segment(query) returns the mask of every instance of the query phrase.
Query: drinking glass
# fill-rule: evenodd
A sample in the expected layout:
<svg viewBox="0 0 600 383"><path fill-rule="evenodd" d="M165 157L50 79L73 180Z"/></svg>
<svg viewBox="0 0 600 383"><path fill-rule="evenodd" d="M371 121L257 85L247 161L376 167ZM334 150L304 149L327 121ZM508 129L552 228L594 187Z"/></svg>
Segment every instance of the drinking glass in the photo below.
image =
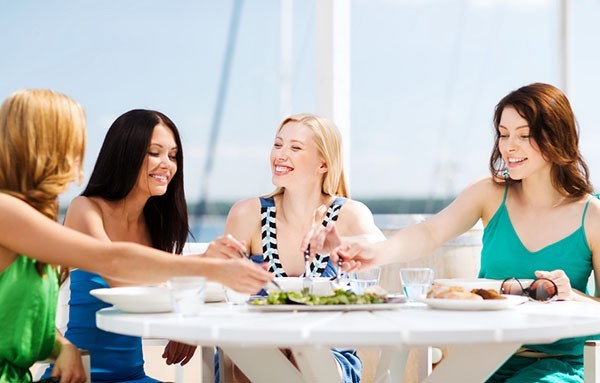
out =
<svg viewBox="0 0 600 383"><path fill-rule="evenodd" d="M400 277L406 297L409 302L418 302L424 300L428 291L431 287L434 275L433 269L429 268L402 268L400 271Z"/></svg>
<svg viewBox="0 0 600 383"><path fill-rule="evenodd" d="M349 274L350 279L349 280L352 291L357 294L364 294L366 288L370 286L376 285L379 283L380 277L381 269L377 267L358 272L352 273Z"/></svg>
<svg viewBox="0 0 600 383"><path fill-rule="evenodd" d="M203 308L206 288L206 278L202 277L174 277L167 280L167 285L170 291L172 305L175 312L181 316L194 316L200 314Z"/></svg>

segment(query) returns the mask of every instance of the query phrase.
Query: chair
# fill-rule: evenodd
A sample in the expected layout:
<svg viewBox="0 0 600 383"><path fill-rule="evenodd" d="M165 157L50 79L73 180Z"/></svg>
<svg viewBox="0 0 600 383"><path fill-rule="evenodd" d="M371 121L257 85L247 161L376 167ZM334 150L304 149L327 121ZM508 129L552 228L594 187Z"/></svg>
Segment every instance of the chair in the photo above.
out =
<svg viewBox="0 0 600 383"><path fill-rule="evenodd" d="M206 242L186 242L183 249L182 254L184 256L185 256L204 253L210 244Z"/></svg>
<svg viewBox="0 0 600 383"><path fill-rule="evenodd" d="M584 383L600 383L600 341L594 340L589 340L585 342L584 349Z"/></svg>

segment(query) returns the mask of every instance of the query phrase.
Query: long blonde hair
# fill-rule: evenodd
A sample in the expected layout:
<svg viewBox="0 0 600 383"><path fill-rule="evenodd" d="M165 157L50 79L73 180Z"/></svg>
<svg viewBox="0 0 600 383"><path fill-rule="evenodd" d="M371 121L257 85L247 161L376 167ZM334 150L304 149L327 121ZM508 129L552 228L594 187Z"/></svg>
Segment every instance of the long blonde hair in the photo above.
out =
<svg viewBox="0 0 600 383"><path fill-rule="evenodd" d="M341 134L335 124L330 120L326 118L311 114L305 113L290 116L283 120L276 132L277 135L288 122L296 122L301 123L312 130L319 154L329 169L324 176L321 190L323 194L334 196L350 197L350 195L345 178L343 167L342 148L342 141ZM270 196L283 193L283 187L278 187Z"/></svg>
<svg viewBox="0 0 600 383"><path fill-rule="evenodd" d="M5 100L0 108L0 192L9 194L24 201L49 218L56 220L58 215L58 195L64 191L72 181L82 179L82 164L85 148L85 114L82 107L70 97L50 90L38 89L26 89L15 92Z"/></svg>

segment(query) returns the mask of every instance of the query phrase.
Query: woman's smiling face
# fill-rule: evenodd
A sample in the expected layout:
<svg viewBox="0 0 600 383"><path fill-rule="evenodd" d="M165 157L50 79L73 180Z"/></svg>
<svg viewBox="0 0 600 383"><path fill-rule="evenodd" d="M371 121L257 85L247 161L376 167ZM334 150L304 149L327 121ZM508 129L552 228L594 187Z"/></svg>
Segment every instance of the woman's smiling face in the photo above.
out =
<svg viewBox="0 0 600 383"><path fill-rule="evenodd" d="M543 156L536 142L530 135L530 128L528 122L519 114L515 108L508 106L502 111L500 123L498 127L499 137L498 146L503 159L509 171L510 177L515 180L521 180L529 176L542 170L548 172L550 171L550 163Z"/></svg>
<svg viewBox="0 0 600 383"><path fill-rule="evenodd" d="M270 157L272 170L272 178L273 182L276 186L283 187L290 185L295 182L306 182L311 179L319 180L327 170L327 168L319 154L317 146L314 140L314 134L310 128L301 123L292 121L283 126L275 138Z"/></svg>
<svg viewBox="0 0 600 383"><path fill-rule="evenodd" d="M150 196L162 195L166 193L168 185L171 180L177 171L177 161L176 156L178 149L173 133L170 129L159 122L154 128L149 147L140 171L136 185L139 190L147 190Z"/></svg>

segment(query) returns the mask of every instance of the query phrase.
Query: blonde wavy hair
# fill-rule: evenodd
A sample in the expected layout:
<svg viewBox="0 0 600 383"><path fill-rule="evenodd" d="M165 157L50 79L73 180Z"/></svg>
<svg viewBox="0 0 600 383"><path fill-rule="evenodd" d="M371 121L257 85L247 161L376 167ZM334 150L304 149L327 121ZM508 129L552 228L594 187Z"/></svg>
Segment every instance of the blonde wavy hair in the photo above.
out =
<svg viewBox="0 0 600 383"><path fill-rule="evenodd" d="M49 218L56 221L58 214L58 195L65 191L69 184L75 180L82 180L82 165L85 148L85 114L83 108L75 101L67 96L50 90L38 89L26 89L15 92L5 100L0 108L0 192L9 194L24 201Z"/></svg>
<svg viewBox="0 0 600 383"><path fill-rule="evenodd" d="M341 134L335 124L329 119L316 115L305 113L289 116L283 120L277 130L276 135L280 132L285 125L291 122L298 122L311 129L314 135L314 140L320 156L327 166L329 170L324 174L321 193L332 196L350 197L350 195L345 178L343 167L343 162L342 139ZM272 196L283 193L284 188L279 187L269 196Z"/></svg>

